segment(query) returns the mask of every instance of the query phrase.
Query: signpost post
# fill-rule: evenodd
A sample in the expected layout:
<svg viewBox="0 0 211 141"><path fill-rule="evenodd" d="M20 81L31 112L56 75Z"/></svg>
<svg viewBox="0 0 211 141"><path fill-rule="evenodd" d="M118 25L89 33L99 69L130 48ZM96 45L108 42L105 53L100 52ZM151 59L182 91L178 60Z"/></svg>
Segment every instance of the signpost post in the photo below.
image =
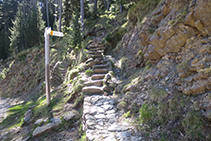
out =
<svg viewBox="0 0 211 141"><path fill-rule="evenodd" d="M65 35L62 32L54 31L51 30L51 27L46 27L45 30L45 35L44 33L45 41L45 76L46 92L46 103L48 107L50 104L51 97L50 96L50 64L49 66L50 60L50 50L49 45L50 35L55 36L62 37Z"/></svg>

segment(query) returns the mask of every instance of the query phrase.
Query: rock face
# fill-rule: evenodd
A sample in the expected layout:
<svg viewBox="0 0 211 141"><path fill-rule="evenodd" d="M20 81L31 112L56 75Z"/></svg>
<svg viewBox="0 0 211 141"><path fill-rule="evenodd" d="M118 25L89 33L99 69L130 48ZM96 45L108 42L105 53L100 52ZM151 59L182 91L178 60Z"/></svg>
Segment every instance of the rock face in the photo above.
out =
<svg viewBox="0 0 211 141"><path fill-rule="evenodd" d="M210 15L211 11L211 0L189 0L185 1L175 0L167 0L162 2L154 12L142 21L142 25L137 24L131 32L125 34L121 42L121 49L116 49L114 54L126 58L125 60L126 68L124 65L120 65L121 69L127 72L131 69L135 69L139 67L146 66L148 61L156 66L151 70L145 74L144 81L150 87L151 83L157 87L165 89L169 94L176 93L182 93L188 95L205 95L206 93L210 93L211 89L211 23ZM203 116L210 120L210 115L211 107L207 105Z"/></svg>
<svg viewBox="0 0 211 141"><path fill-rule="evenodd" d="M167 82L174 81L173 86L176 86L178 90L188 95L193 95L202 94L210 90L209 84L206 83L211 75L211 59L210 55L211 51L211 26L210 15L211 11L210 7L211 5L211 1L206 0L204 1L197 0L193 1L189 0L185 2L177 0L166 0L163 4L163 6L159 6L157 10L152 13L143 23L140 28L141 29L134 28L132 32L132 37L127 32L122 41L122 48L124 51L123 55L127 57L126 63L128 64L126 71L132 68L136 68L138 66L143 64L148 61L152 62L157 62L157 70L154 70L154 74L163 78L167 77L170 78ZM149 33L149 31L152 27L156 27L153 32L154 33ZM142 57L139 57L140 54L136 54L141 50Z"/></svg>

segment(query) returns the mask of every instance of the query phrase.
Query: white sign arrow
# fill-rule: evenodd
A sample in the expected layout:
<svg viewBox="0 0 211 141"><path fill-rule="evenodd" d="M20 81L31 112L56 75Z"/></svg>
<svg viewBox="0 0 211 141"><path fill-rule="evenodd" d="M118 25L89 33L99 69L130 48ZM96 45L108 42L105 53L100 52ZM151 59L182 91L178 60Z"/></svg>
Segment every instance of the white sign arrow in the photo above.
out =
<svg viewBox="0 0 211 141"><path fill-rule="evenodd" d="M64 35L62 32L54 31L51 30L50 35L55 36L63 37Z"/></svg>

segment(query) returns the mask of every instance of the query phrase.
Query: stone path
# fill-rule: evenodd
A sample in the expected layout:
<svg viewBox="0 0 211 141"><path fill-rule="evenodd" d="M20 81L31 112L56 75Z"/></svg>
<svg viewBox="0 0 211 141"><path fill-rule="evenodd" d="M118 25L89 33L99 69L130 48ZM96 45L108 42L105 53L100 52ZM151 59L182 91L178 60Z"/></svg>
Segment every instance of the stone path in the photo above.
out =
<svg viewBox="0 0 211 141"><path fill-rule="evenodd" d="M89 68L93 70L94 74L90 77L91 79L83 84L86 86L82 90L86 95L84 100L83 111L83 129L86 133L87 140L96 141L138 141L142 138L137 136L136 129L128 123L123 120L126 120L122 117L122 113L118 112L115 106L116 101L114 96L108 95L111 94L108 89L112 88L108 86L115 86L115 84L109 81L116 80L110 77L112 76L107 73L112 70L108 60L104 55L104 50L107 48L102 45L94 43L92 43L88 48L89 59L85 62Z"/></svg>
<svg viewBox="0 0 211 141"><path fill-rule="evenodd" d="M122 118L122 115L119 111L118 113L115 107L115 97L113 96L108 96L92 95L94 96L89 96L84 99L83 121L83 130L86 131L86 136L88 140L95 141L137 141L141 140L141 137L137 137L136 133L136 129L127 122L124 121L124 118Z"/></svg>

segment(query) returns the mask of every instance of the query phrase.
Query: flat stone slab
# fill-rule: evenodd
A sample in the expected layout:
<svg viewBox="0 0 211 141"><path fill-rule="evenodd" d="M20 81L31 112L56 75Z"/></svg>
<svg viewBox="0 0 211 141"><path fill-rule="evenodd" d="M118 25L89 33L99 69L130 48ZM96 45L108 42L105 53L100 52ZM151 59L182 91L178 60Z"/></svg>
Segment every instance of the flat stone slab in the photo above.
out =
<svg viewBox="0 0 211 141"><path fill-rule="evenodd" d="M95 50L93 51L88 51L89 54L94 54L103 53L105 51L103 50Z"/></svg>
<svg viewBox="0 0 211 141"><path fill-rule="evenodd" d="M98 65L93 65L93 67L94 69L99 68L107 68L108 66L108 64L102 64Z"/></svg>
<svg viewBox="0 0 211 141"><path fill-rule="evenodd" d="M93 47L89 49L90 51L101 50L105 50L107 48L105 47Z"/></svg>
<svg viewBox="0 0 211 141"><path fill-rule="evenodd" d="M89 81L84 83L84 86L99 86L97 87L103 86L103 79L99 80L95 80Z"/></svg>
<svg viewBox="0 0 211 141"><path fill-rule="evenodd" d="M88 62L87 66L92 67L93 65L100 64L102 62L99 60L95 60Z"/></svg>
<svg viewBox="0 0 211 141"><path fill-rule="evenodd" d="M58 126L58 124L53 123L49 123L43 126L40 126L35 129L32 134L34 138L35 137L38 136L54 128Z"/></svg>
<svg viewBox="0 0 211 141"><path fill-rule="evenodd" d="M105 69L102 68L98 69L94 69L94 73L99 73L104 74L108 72L108 69Z"/></svg>
<svg viewBox="0 0 211 141"><path fill-rule="evenodd" d="M37 120L36 120L34 124L37 125L39 125L44 122L44 119L42 118Z"/></svg>
<svg viewBox="0 0 211 141"><path fill-rule="evenodd" d="M115 123L111 125L108 129L108 131L113 132L120 132L127 131L129 128L125 126L123 126Z"/></svg>
<svg viewBox="0 0 211 141"><path fill-rule="evenodd" d="M88 87L84 87L82 90L82 92L95 93L102 93L102 87L92 86L86 86Z"/></svg>
<svg viewBox="0 0 211 141"><path fill-rule="evenodd" d="M69 112L64 115L63 116L64 120L67 121L68 121L75 117L75 113L71 111Z"/></svg>
<svg viewBox="0 0 211 141"><path fill-rule="evenodd" d="M92 80L96 80L103 79L105 76L105 74L95 74L91 76Z"/></svg>

